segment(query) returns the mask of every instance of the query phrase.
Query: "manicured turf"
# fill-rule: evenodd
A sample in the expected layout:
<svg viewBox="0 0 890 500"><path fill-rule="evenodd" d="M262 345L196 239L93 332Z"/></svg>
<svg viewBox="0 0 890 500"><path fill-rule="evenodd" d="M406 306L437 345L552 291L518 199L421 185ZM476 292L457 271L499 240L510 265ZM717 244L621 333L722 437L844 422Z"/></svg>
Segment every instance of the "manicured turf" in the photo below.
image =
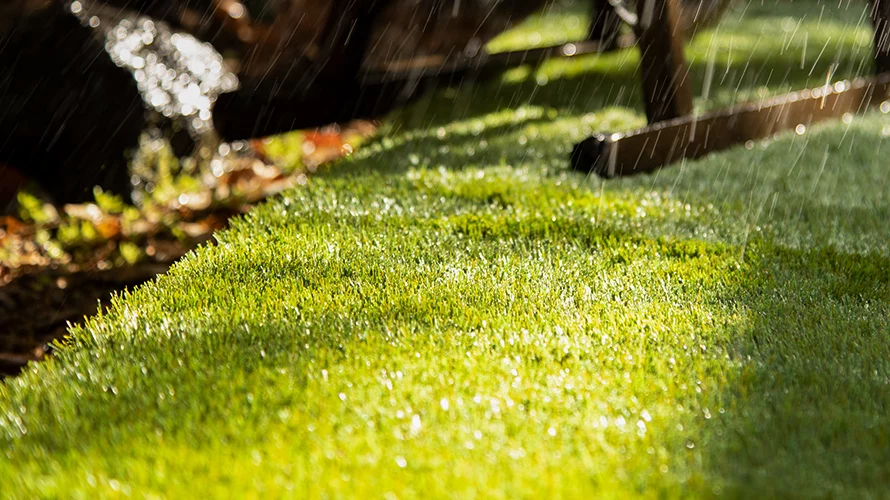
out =
<svg viewBox="0 0 890 500"><path fill-rule="evenodd" d="M839 496L884 496L890 486L890 251L889 118L877 113L665 170L655 175L604 183L566 170L570 146L593 130L616 130L643 123L635 85L634 51L512 71L499 83L441 92L394 117L383 138L286 195L263 205L151 284L119 298L110 312L75 330L61 354L0 387L0 496L188 496L411 497ZM748 96L823 83L833 61L840 76L868 67L870 29L857 25L864 4L799 3L740 6L718 30L702 34L690 47L692 73L701 91L712 50L716 70L706 108Z"/></svg>

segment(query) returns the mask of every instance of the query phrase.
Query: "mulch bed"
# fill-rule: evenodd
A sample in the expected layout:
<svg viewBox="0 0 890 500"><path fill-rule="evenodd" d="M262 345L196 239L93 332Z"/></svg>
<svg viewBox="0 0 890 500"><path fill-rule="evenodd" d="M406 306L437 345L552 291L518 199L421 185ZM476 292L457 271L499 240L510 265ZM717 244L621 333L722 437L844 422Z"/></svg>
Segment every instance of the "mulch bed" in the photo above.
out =
<svg viewBox="0 0 890 500"><path fill-rule="evenodd" d="M97 270L84 270L71 272L64 269L42 269L21 274L0 288L0 377L18 374L29 362L41 360L52 351L51 342L64 336L70 324L79 322L106 306L114 292L139 285L168 269L169 263L156 262L139 264L101 271Z"/></svg>

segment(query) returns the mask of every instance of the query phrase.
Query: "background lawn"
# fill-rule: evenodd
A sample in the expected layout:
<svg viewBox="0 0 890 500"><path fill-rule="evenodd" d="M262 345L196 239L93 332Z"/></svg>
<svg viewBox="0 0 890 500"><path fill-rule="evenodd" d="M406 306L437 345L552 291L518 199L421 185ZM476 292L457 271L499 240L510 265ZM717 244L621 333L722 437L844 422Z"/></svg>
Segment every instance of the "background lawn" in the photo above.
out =
<svg viewBox="0 0 890 500"><path fill-rule="evenodd" d="M263 205L154 282L118 298L110 311L73 332L61 354L0 385L0 497L122 495L187 497L198 491L210 496L515 497L734 496L884 496L890 486L890 250L889 117L876 113L663 170L651 176L605 182L567 171L570 146L594 130L618 130L642 124L634 50L509 71L500 81L441 90L390 119L383 137L294 190ZM688 52L698 93L713 72L704 108L825 82L830 71L838 78L869 72L870 36L864 3L797 1L739 5L721 26L696 38ZM568 5L495 42L495 47L539 40L531 34L580 19L581 10Z"/></svg>

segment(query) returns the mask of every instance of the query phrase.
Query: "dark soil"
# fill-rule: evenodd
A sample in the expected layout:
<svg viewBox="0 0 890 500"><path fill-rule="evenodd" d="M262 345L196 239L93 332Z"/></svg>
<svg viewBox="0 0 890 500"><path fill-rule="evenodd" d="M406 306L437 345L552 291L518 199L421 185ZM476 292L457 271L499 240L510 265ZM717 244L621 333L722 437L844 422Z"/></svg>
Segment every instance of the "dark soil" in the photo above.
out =
<svg viewBox="0 0 890 500"><path fill-rule="evenodd" d="M0 288L0 378L18 374L29 362L41 360L52 353L51 341L64 337L70 324L75 324L98 312L100 307L106 307L115 292L135 287L166 271L171 263L146 263L117 269L68 272L61 270L44 270L34 273L21 275Z"/></svg>

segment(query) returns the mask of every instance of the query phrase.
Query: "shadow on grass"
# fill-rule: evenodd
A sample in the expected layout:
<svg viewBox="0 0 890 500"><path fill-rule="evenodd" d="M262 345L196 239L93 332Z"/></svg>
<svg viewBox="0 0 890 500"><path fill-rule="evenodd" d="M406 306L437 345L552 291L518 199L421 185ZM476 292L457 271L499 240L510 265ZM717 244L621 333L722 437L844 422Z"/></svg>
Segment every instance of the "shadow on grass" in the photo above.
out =
<svg viewBox="0 0 890 500"><path fill-rule="evenodd" d="M800 497L860 496L884 490L890 480L890 420L886 417L890 404L890 324L887 320L890 309L890 259L880 255L847 254L830 249L799 251L763 245L750 268L752 272L738 297L727 298L738 301L751 313L751 326L739 332L730 353L741 367L730 375L721 398L726 414L720 416L719 433L709 426L709 440L700 450L707 472L732 496L757 491L759 496Z"/></svg>

